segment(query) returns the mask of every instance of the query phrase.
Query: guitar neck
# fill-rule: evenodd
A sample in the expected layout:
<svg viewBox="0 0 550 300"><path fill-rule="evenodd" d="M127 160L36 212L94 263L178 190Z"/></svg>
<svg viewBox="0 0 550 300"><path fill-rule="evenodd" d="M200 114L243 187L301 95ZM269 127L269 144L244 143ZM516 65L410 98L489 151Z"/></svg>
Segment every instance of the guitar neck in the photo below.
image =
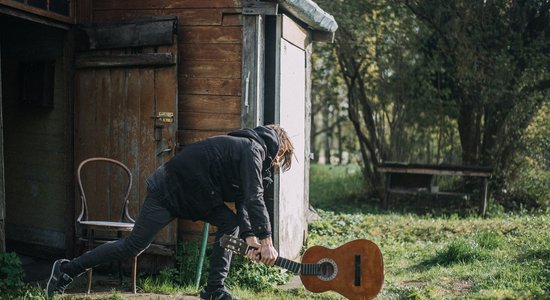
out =
<svg viewBox="0 0 550 300"><path fill-rule="evenodd" d="M275 262L277 266L288 270L296 274L303 275L319 275L321 272L319 264L303 264L278 256Z"/></svg>
<svg viewBox="0 0 550 300"><path fill-rule="evenodd" d="M323 274L323 269L322 265L318 264L304 264L300 263L278 256L275 262L277 266L288 270L296 274L303 275L318 275ZM252 248L243 241L227 235L224 235L220 240L220 245L225 248L229 250L242 255L246 255L250 249L255 249L257 248Z"/></svg>

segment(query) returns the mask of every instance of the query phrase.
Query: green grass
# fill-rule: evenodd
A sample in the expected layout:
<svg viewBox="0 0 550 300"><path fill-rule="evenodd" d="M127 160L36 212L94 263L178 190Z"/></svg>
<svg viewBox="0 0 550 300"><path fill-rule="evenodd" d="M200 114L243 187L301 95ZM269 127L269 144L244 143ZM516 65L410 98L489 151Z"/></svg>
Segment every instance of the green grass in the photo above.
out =
<svg viewBox="0 0 550 300"><path fill-rule="evenodd" d="M310 224L308 246L317 245L336 247L348 241L359 238L366 238L378 244L383 253L385 265L385 285L377 299L514 299L521 298L530 299L549 298L550 290L550 214L549 210L530 213L511 214L499 213L483 220L472 213L460 218L458 214L443 215L403 213L379 210L374 206L363 205L359 210L340 209L337 205L330 210L319 210L320 218L315 223ZM312 185L310 201L315 208L318 200L323 207L329 207L330 199L324 198L324 187ZM340 185L338 180L346 180L342 175L338 175L340 179L331 182L334 186L326 188L333 191ZM316 166L324 173L328 167ZM359 179L347 178L351 183ZM353 195L353 191L346 190L346 193ZM312 173L312 184L316 174ZM360 173L349 175L360 177ZM342 174L341 170L336 174Z"/></svg>
<svg viewBox="0 0 550 300"><path fill-rule="evenodd" d="M412 215L386 214L349 214L320 211L321 219L311 226L308 244L335 247L348 241L359 238L369 239L378 244L384 256L385 264L385 285L379 299L430 299L507 298L538 298L548 294L550 290L550 215L546 213L538 215L524 216L505 215L489 219L467 218L431 218Z"/></svg>
<svg viewBox="0 0 550 300"><path fill-rule="evenodd" d="M342 210L353 211L363 207L367 201L367 192L360 167L356 165L338 166L331 166L312 164L310 167L310 198L316 209L344 211Z"/></svg>
<svg viewBox="0 0 550 300"><path fill-rule="evenodd" d="M388 211L380 209L366 199L360 171L357 167L331 167L312 165L310 202L317 209L320 219L310 224L307 246L319 245L334 248L354 239L363 238L376 242L383 254L385 269L385 283L377 299L549 299L550 289L550 211L504 213L499 209L492 208L490 217L483 219L469 213L409 213L401 207ZM331 300L344 298L333 292L313 294L301 287L289 290L277 288L254 288L240 283L247 281L262 283L263 269L256 266L248 266L251 276L232 281L230 287L236 296L246 299L308 299ZM174 295L188 294L197 295L197 290L190 286L176 287L168 281L160 281L151 278L140 281L140 291ZM242 265L237 264L232 272L242 271ZM113 297L120 297L115 293Z"/></svg>

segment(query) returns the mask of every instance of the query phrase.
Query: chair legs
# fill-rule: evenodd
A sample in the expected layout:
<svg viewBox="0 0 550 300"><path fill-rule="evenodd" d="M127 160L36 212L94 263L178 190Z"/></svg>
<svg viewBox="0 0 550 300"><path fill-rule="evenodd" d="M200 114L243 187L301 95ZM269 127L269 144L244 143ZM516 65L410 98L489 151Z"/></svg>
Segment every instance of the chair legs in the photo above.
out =
<svg viewBox="0 0 550 300"><path fill-rule="evenodd" d="M136 285L137 273L137 256L133 256L131 260L131 276L132 292L135 294L137 291Z"/></svg>
<svg viewBox="0 0 550 300"><path fill-rule="evenodd" d="M137 292L137 256L135 256L131 258L131 287L132 293L136 294ZM87 270L87 294L90 294L91 290L93 271L92 267L91 268Z"/></svg>
<svg viewBox="0 0 550 300"><path fill-rule="evenodd" d="M90 294L92 281L93 269L91 268L90 267L87 271L87 294ZM88 251L92 250L93 249L94 239L94 233L93 229L89 229L88 232Z"/></svg>
<svg viewBox="0 0 550 300"><path fill-rule="evenodd" d="M91 290L92 280L92 275L93 271L91 267L90 269L87 270L87 294L90 294Z"/></svg>
<svg viewBox="0 0 550 300"><path fill-rule="evenodd" d="M132 291L135 295L137 292L137 256L131 257L131 285ZM91 290L92 281L93 273L93 269L91 268L87 270L87 294L90 294ZM91 229L88 233L88 250L92 250L94 242L94 233ZM119 272L121 283L122 281L122 271L120 267L120 262L119 265Z"/></svg>

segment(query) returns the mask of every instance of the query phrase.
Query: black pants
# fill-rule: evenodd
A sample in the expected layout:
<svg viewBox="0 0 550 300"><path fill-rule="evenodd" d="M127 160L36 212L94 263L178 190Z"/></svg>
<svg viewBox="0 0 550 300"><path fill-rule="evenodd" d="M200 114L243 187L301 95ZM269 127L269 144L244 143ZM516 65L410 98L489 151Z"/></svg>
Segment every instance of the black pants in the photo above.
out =
<svg viewBox="0 0 550 300"><path fill-rule="evenodd" d="M154 191L149 190L139 215L136 221L132 232L125 238L112 242L104 244L85 253L62 266L62 270L72 277L77 276L83 273L88 269L98 265L116 260L128 259L141 253L148 248L159 231L174 219L170 211L164 207L156 197ZM212 287L223 286L224 281L228 274L230 266L232 254L230 251L225 251L219 244L219 240L223 234L238 235L238 225L236 216L226 205L221 205L215 209L204 221L216 226L218 230L210 259L210 266L207 286Z"/></svg>

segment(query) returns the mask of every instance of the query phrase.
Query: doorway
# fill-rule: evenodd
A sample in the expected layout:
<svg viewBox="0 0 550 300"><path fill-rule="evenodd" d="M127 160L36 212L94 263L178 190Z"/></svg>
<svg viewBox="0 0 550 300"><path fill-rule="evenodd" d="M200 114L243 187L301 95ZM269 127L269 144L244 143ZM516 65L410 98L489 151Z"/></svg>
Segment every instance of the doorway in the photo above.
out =
<svg viewBox="0 0 550 300"><path fill-rule="evenodd" d="M5 205L5 236L6 250L37 257L56 257L67 256L70 242L66 237L71 235L69 224L73 218L67 209L72 189L72 175L71 108L68 85L68 54L66 45L68 31L35 23L5 15L0 15L0 57L1 85L2 141L3 151L0 155L0 164L4 167L2 179L4 185L0 194Z"/></svg>

